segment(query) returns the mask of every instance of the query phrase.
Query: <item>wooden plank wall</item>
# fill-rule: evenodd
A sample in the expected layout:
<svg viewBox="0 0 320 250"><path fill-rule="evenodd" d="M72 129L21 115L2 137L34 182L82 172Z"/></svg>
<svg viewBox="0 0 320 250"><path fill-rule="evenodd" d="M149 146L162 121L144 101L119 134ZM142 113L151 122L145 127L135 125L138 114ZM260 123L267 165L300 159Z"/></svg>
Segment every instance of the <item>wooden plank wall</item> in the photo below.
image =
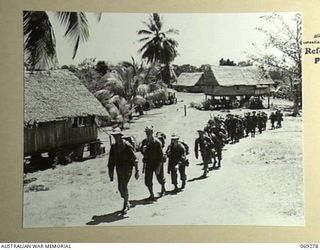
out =
<svg viewBox="0 0 320 250"><path fill-rule="evenodd" d="M35 126L29 128L27 127L24 128L24 155L28 155L36 153L47 152L67 145L71 145L88 142L97 139L97 127L93 120L91 119L86 122L87 126L83 127L73 128L70 121L58 121L43 123L39 123L37 127Z"/></svg>

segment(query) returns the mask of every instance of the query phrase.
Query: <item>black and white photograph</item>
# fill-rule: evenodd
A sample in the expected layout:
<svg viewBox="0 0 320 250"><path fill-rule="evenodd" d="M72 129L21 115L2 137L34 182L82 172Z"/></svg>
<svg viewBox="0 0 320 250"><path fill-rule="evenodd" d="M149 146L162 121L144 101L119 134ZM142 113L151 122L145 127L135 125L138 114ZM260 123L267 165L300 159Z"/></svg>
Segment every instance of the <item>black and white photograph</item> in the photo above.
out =
<svg viewBox="0 0 320 250"><path fill-rule="evenodd" d="M213 13L106 13L24 10L23 15L24 80L23 175L23 228L165 225L231 225L304 227L305 222L303 151L302 14L295 12Z"/></svg>

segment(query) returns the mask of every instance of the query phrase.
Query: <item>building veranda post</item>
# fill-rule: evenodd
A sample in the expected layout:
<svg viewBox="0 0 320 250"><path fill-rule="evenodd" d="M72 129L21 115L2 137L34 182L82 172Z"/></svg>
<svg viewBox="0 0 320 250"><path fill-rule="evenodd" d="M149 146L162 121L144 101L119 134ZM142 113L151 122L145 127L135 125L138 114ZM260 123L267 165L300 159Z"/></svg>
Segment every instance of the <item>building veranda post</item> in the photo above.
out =
<svg viewBox="0 0 320 250"><path fill-rule="evenodd" d="M245 105L249 105L251 96L259 98L262 96L268 96L268 107L269 105L269 100L271 92L276 83L273 81L267 73L256 67L252 66L210 66L206 73L210 80L207 80L204 89L205 96L211 96L213 104L214 102L220 103L225 102L228 108L239 107ZM235 101L232 104L231 100Z"/></svg>
<svg viewBox="0 0 320 250"><path fill-rule="evenodd" d="M25 72L24 114L24 156L36 156L47 151L52 158L58 154L72 153L80 158L82 157L84 145L91 145L91 153L96 154L94 148L98 146L100 142L97 138L97 130L96 117L109 117L108 113L98 100L87 89L73 73L67 70L50 70L52 71Z"/></svg>

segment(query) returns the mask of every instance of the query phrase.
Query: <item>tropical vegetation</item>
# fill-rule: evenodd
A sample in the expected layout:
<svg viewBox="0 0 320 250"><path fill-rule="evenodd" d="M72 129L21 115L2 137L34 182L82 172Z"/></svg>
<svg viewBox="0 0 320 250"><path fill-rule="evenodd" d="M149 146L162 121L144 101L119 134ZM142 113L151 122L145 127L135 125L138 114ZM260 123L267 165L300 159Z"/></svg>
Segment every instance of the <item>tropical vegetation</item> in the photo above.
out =
<svg viewBox="0 0 320 250"><path fill-rule="evenodd" d="M158 13L153 13L149 18L148 22L144 22L146 28L138 31L138 35L142 36L139 40L139 42L144 42L143 46L139 50L139 52L142 53L142 59L146 59L147 63L159 63L162 67L161 74L163 82L170 86L171 77L172 77L170 66L171 62L175 59L178 54L177 50L178 42L171 38L167 35L174 34L178 34L178 31L174 29L169 29L163 32L163 22L161 18Z"/></svg>
<svg viewBox="0 0 320 250"><path fill-rule="evenodd" d="M40 70L53 68L57 66L56 45L56 40L54 30L48 14L46 11L24 11L23 14L24 49L25 57L25 64L28 69L35 70ZM54 16L58 19L60 23L65 29L64 36L73 44L73 59L76 57L80 44L86 42L89 37L89 23L85 12L66 12L60 11L58 12L54 12ZM96 14L99 21L102 14Z"/></svg>

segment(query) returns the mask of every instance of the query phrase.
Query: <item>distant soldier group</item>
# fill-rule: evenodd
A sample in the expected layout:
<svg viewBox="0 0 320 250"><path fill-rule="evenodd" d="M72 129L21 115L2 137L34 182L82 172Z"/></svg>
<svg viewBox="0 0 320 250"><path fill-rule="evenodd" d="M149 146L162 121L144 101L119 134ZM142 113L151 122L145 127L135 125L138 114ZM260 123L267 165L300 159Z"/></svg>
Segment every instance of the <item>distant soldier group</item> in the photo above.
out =
<svg viewBox="0 0 320 250"><path fill-rule="evenodd" d="M195 156L198 160L200 153L203 163L203 177L207 177L209 170L217 169L221 169L222 153L223 147L228 143L233 144L238 143L240 139L248 136L255 137L256 129L261 134L266 128L268 117L266 113L253 111L252 113L246 113L242 116L239 115L229 114L224 118L220 116L214 117L208 121L207 125L202 129L197 130L199 136L195 141L194 150ZM143 156L143 166L144 182L150 194L148 200L153 201L156 199L154 194L153 185L153 176L155 175L158 182L161 186L160 197L166 193L164 171L164 164L168 159L168 164L167 173L171 175L171 181L174 187L175 192L179 191L178 184L178 174L180 177L181 183L180 190L185 188L187 179L186 168L189 164L187 157L189 153L189 148L187 144L180 140L179 136L174 133L171 137L171 144L164 150L166 136L162 133L156 133L155 137L152 125L145 128L146 138L143 140L139 149ZM122 212L125 213L130 209L129 202L128 184L133 172L133 168L135 168L135 178L139 179L138 161L135 154L135 145L125 137L119 128L115 128L112 133L116 143L111 145L108 165L110 181L113 181L114 169L116 169L119 192L124 201ZM272 112L269 118L271 122L271 129L275 129L274 124L276 121L279 129L283 120L283 115L278 109L276 112ZM208 167L212 162L212 168Z"/></svg>
<svg viewBox="0 0 320 250"><path fill-rule="evenodd" d="M226 127L228 134L228 138L230 138L231 143L238 143L241 138L250 136L255 138L257 128L259 132L261 135L262 131L266 130L266 126L268 119L268 115L264 112L260 112L256 113L256 111L251 112L253 113L248 112L246 113L242 116L230 114L228 114L226 119L224 123Z"/></svg>
<svg viewBox="0 0 320 250"><path fill-rule="evenodd" d="M268 115L264 112L259 112L253 111L252 113L248 112L243 115L243 116L231 114L227 114L225 118L218 116L214 117L208 121L207 125L205 126L203 130L198 130L199 136L195 141L195 156L198 160L198 155L200 150L203 166L203 171L204 169L203 177L206 177L210 169L209 164L213 162L212 169L217 169L221 168L222 152L224 146L229 143L232 144L238 143L242 138L250 136L254 138L257 131L261 134L267 127ZM275 113L273 111L269 118L271 121L271 129L274 129L274 123L277 122L277 128L280 128L283 120L283 115L279 109Z"/></svg>
<svg viewBox="0 0 320 250"><path fill-rule="evenodd" d="M271 129L275 129L275 122L277 122L276 127L276 128L280 128L282 127L283 115L280 110L277 110L274 114L274 112L271 113L269 118L271 123Z"/></svg>

